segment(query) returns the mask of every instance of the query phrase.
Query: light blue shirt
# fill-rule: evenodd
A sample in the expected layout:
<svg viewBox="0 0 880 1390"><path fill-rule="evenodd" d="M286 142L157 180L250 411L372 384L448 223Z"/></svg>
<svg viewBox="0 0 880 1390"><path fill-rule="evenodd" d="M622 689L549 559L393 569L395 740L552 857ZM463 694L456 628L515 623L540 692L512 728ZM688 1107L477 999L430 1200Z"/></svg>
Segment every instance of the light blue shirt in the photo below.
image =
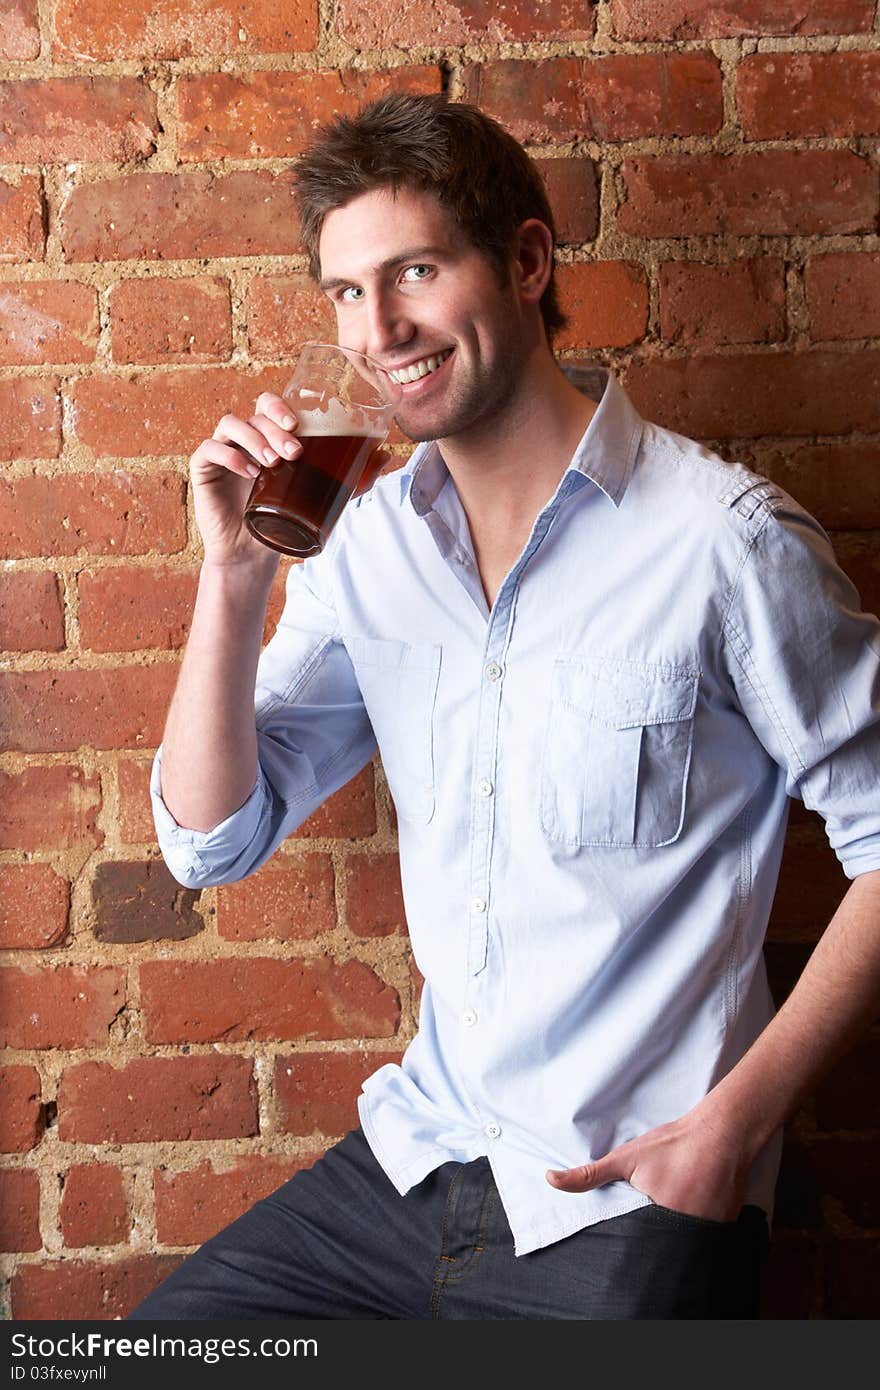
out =
<svg viewBox="0 0 880 1390"><path fill-rule="evenodd" d="M164 857L179 882L196 887L242 879L379 750L398 816L404 899L414 958L425 978L417 1033L400 1064L382 1065L364 1084L358 1112L376 1158L401 1194L445 1161L488 1155L519 1256L651 1200L623 1181L577 1195L551 1189L544 1171L579 1165L691 1109L739 1059L773 1015L761 949L777 880L790 796L823 814L830 842L849 878L880 867L880 622L864 612L820 525L779 487L640 417L613 375L573 369L572 378L601 404L489 611L479 579L465 514L436 444L419 445L408 464L348 507L323 554L290 569L284 614L260 661L256 687L259 779L247 803L210 833L179 828L159 797L160 749L152 778L155 819ZM771 1213L781 1134L752 1166L746 1198Z"/></svg>

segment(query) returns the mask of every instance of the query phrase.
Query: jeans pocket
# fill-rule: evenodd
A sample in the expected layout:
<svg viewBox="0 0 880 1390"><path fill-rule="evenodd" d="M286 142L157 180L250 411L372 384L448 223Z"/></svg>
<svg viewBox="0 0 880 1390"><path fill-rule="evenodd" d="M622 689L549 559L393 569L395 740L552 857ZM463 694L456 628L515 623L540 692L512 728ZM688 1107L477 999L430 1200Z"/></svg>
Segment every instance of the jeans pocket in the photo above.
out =
<svg viewBox="0 0 880 1390"><path fill-rule="evenodd" d="M541 820L547 837L575 845L655 849L678 839L684 823L686 785L692 751L699 672L696 668L641 662L604 656L586 657L565 653L555 659L542 763Z"/></svg>
<svg viewBox="0 0 880 1390"><path fill-rule="evenodd" d="M691 1227L696 1230L702 1228L723 1230L729 1228L735 1228L737 1224L736 1219L724 1221L683 1212L662 1205L652 1201L650 1206L644 1210L653 1211L661 1221L683 1227Z"/></svg>
<svg viewBox="0 0 880 1390"><path fill-rule="evenodd" d="M442 647L429 643L408 643L389 639L354 637L345 641L378 746L383 767L398 817L425 825L431 820L435 807L434 712L440 668Z"/></svg>

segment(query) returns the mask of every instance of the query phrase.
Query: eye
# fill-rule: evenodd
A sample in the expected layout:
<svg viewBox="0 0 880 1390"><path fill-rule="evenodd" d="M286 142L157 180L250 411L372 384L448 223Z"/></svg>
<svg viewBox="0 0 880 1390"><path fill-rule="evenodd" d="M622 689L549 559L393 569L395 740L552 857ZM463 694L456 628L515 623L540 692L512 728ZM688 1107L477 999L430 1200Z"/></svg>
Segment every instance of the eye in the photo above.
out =
<svg viewBox="0 0 880 1390"><path fill-rule="evenodd" d="M361 287L357 286L349 286L344 289L339 296L340 300L347 303L359 302L359 297L363 295L363 291Z"/></svg>
<svg viewBox="0 0 880 1390"><path fill-rule="evenodd" d="M408 279L412 282L417 282L426 279L431 273L432 267L425 264L410 265L403 271L403 278Z"/></svg>

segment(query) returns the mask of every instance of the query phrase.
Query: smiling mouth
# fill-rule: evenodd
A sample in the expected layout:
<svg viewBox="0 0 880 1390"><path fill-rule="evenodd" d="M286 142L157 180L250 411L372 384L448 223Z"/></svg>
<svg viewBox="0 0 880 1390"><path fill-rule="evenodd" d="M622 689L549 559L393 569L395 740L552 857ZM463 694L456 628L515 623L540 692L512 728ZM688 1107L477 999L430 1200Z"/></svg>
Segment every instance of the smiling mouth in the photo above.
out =
<svg viewBox="0 0 880 1390"><path fill-rule="evenodd" d="M426 357L407 367L387 372L390 379L399 385L406 385L420 380L436 371L447 359L453 350L449 348L435 355Z"/></svg>

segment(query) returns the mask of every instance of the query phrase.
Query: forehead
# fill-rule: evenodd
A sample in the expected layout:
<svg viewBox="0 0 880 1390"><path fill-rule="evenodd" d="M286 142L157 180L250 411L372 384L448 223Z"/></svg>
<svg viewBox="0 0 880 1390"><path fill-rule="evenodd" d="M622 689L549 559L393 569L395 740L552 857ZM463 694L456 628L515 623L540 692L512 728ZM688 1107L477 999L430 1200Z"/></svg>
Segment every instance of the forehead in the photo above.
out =
<svg viewBox="0 0 880 1390"><path fill-rule="evenodd" d="M410 247L429 244L452 251L464 249L467 244L461 232L433 194L415 189L400 188L395 192L387 187L361 195L327 214L322 225L318 247L321 276L349 275L353 279Z"/></svg>

